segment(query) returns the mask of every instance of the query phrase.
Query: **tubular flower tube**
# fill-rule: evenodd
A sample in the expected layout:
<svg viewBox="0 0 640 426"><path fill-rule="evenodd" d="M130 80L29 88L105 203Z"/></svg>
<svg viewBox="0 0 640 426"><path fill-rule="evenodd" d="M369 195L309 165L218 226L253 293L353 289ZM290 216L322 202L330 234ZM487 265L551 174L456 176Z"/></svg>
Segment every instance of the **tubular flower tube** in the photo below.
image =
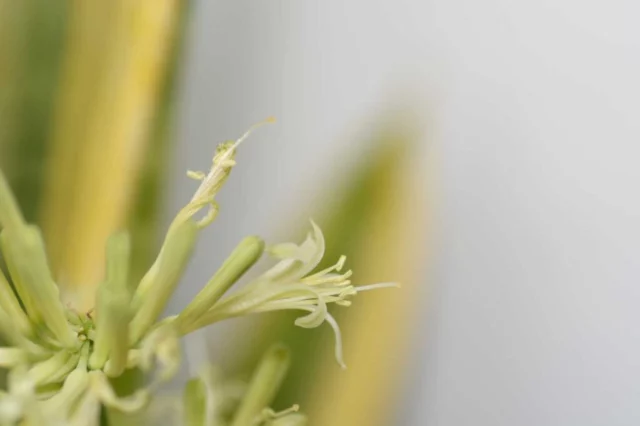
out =
<svg viewBox="0 0 640 426"><path fill-rule="evenodd" d="M246 238L240 243L221 267L202 290L194 299L180 314L175 320L180 330L184 331L189 329L189 325L196 321L216 303L224 294L249 268L255 264L262 254L264 247L263 241L259 237L252 236Z"/></svg>
<svg viewBox="0 0 640 426"><path fill-rule="evenodd" d="M179 211L170 225L157 258L136 287L128 283L131 244L128 232L117 233L107 241L105 277L95 293L95 307L86 313L60 302L58 287L50 270L43 239L38 228L25 223L2 172L0 176L0 246L9 274L0 273L0 336L8 346L0 347L0 367L10 370L8 392L0 392L0 425L98 425L102 405L126 413L139 412L145 409L154 390L178 371L181 360L179 338L193 331L225 319L270 311L297 310L305 312L294 324L304 328L317 327L326 322L333 328L336 339L336 360L344 367L339 326L327 309L330 304L349 306L353 296L362 291L397 285L384 283L358 287L351 285L351 271L342 272L346 258L340 257L332 267L313 272L324 256L325 244L321 229L311 221L311 231L301 244L285 243L266 248L261 238L253 236L243 239L209 281L180 314L160 319L161 315L180 280L191 256L200 230L214 220L218 209L215 199L234 166L237 147L250 135L255 125L238 140L219 144L208 173L189 171L189 176L201 182L188 204ZM305 425L307 418L297 413L297 407L278 413L267 409L288 364L288 352L278 346L265 357L232 424L242 426L248 421L264 426ZM218 418L217 407L204 402L213 392L209 382L193 382L188 391L201 399L188 408L189 423ZM129 369L140 369L147 377L143 385L127 396L119 396L112 387L110 379L119 377ZM264 251L277 261L272 267L234 293L226 294L262 256Z"/></svg>
<svg viewBox="0 0 640 426"><path fill-rule="evenodd" d="M255 424L257 419L261 418L261 413L271 404L285 376L290 364L290 355L288 350L284 347L280 345L275 345L264 355L248 386L247 392L238 409L232 422L232 426L239 426Z"/></svg>

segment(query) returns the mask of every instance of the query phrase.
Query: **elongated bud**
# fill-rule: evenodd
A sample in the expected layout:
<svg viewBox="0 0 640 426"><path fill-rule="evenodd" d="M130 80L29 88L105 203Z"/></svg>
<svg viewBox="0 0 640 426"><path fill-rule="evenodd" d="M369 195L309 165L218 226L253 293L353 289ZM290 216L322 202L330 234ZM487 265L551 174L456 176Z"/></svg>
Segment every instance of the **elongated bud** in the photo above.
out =
<svg viewBox="0 0 640 426"><path fill-rule="evenodd" d="M99 299L96 314L96 332L94 344L94 349L89 360L89 364L92 369L99 369L103 367L109 357L115 358L118 363L118 368L124 369L129 342L129 327L131 319L131 298L126 294L114 292L102 286L99 290Z"/></svg>
<svg viewBox="0 0 640 426"><path fill-rule="evenodd" d="M18 232L26 225L24 219L6 179L3 172L0 169L0 228L10 229L14 232ZM0 270L0 305L11 319L15 323L22 333L31 335L32 331L31 326L25 313L14 296L13 292L5 277Z"/></svg>
<svg viewBox="0 0 640 426"><path fill-rule="evenodd" d="M125 307L118 303L111 307L112 313L110 317L111 324L108 327L109 331L108 335L109 343L109 359L104 369L106 374L110 377L116 377L122 374L126 368L129 349L129 328L131 317L129 302Z"/></svg>
<svg viewBox="0 0 640 426"><path fill-rule="evenodd" d="M269 118L251 127L238 140L225 142L219 145L212 161L212 165L208 173L191 171L187 175L201 182L190 201L177 214L170 226L161 251L155 262L142 279L136 291L133 304L136 313L131 328L131 343L135 344L148 330L164 308L176 285L184 269L195 244L197 231L208 225L215 219L218 209L215 197L227 179L235 163L236 149L256 128L268 123L274 122L274 118ZM195 218L208 206L208 210L200 220Z"/></svg>
<svg viewBox="0 0 640 426"><path fill-rule="evenodd" d="M102 305L105 313L103 321L99 321L100 326L102 326L104 331L102 339L106 341L106 345L108 348L108 361L104 369L106 374L111 377L116 377L122 374L126 367L129 349L129 343L130 323L132 319L131 300L129 294L123 293L117 293L106 297L105 303ZM100 331L98 328L96 336L100 336Z"/></svg>
<svg viewBox="0 0 640 426"><path fill-rule="evenodd" d="M38 359L48 356L48 350L36 344L18 330L18 328L13 326L13 319L8 316L0 305L0 336L8 343L14 346L22 349L30 355Z"/></svg>
<svg viewBox="0 0 640 426"><path fill-rule="evenodd" d="M0 228L11 229L17 229L25 225L24 219L6 179L2 171L0 169Z"/></svg>
<svg viewBox="0 0 640 426"><path fill-rule="evenodd" d="M207 426L207 392L206 387L200 378L192 378L187 383L183 395L184 417L184 422L185 426Z"/></svg>
<svg viewBox="0 0 640 426"><path fill-rule="evenodd" d="M180 332L185 333L192 330L190 328L196 320L216 303L226 292L231 286L241 278L243 274L257 262L261 256L264 250L264 244L263 240L256 236L249 236L242 240L223 264L207 284L179 315L176 320L176 323Z"/></svg>
<svg viewBox="0 0 640 426"><path fill-rule="evenodd" d="M18 330L18 332L26 336L29 336L33 334L32 326L25 312L22 308L9 283L2 271L0 269L0 306L5 312L11 320L12 326L15 326Z"/></svg>
<svg viewBox="0 0 640 426"><path fill-rule="evenodd" d="M106 281L109 288L116 292L131 293L128 283L131 249L131 242L129 232L120 232L113 235L108 239L106 249Z"/></svg>
<svg viewBox="0 0 640 426"><path fill-rule="evenodd" d="M9 237L10 232L6 229L0 232L0 247L2 250L4 259L18 297L27 313L28 318L33 325L38 325L42 323L42 318L36 306L34 305L33 298L28 289L28 284L24 283L25 278L22 269L28 266L26 261L16 254L18 247L12 247L14 240L22 240L26 239L26 228L20 228L16 231L11 232L12 238Z"/></svg>
<svg viewBox="0 0 640 426"><path fill-rule="evenodd" d="M262 411L270 405L279 389L289 367L290 359L290 355L288 349L281 345L275 345L264 355L250 382L247 392L241 404L236 413L231 426L244 426L253 424L256 417L260 415Z"/></svg>
<svg viewBox="0 0 640 426"><path fill-rule="evenodd" d="M52 277L47 261L44 245L40 231L36 226L28 226L16 232L7 229L3 231L0 240L7 265L19 296L27 308L30 318L40 321L49 329L61 344L67 347L76 347L78 342L66 319L65 310L60 300L58 288Z"/></svg>
<svg viewBox="0 0 640 426"><path fill-rule="evenodd" d="M305 426L308 424L308 420L306 416L302 414L297 413L293 414L290 414L273 420L267 423L267 426Z"/></svg>
<svg viewBox="0 0 640 426"><path fill-rule="evenodd" d="M118 233L110 237L107 243L106 256L106 280L99 286L96 305L96 333L94 343L94 349L89 360L89 364L92 369L99 369L103 367L109 358L111 358L110 369L112 373L123 371L126 363L129 339L129 324L131 320L131 291L127 285L131 247L129 235L125 233Z"/></svg>
<svg viewBox="0 0 640 426"><path fill-rule="evenodd" d="M130 333L130 342L135 343L144 335L162 312L166 305L184 271L195 245L199 226L192 220L187 220L171 228L166 238L160 253L154 264L143 278L134 300L136 312L131 324Z"/></svg>

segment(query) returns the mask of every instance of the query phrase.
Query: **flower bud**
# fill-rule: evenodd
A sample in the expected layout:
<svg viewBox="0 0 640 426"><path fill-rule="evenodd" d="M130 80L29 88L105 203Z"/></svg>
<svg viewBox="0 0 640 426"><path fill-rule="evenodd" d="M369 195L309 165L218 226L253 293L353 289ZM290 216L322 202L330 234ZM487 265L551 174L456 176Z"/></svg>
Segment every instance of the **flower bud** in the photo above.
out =
<svg viewBox="0 0 640 426"><path fill-rule="evenodd" d="M4 274L0 271L0 307L3 309L10 319L13 326L17 327L18 332L26 336L33 334L32 326L25 312L21 306Z"/></svg>
<svg viewBox="0 0 640 426"><path fill-rule="evenodd" d="M4 228L17 229L25 225L24 219L19 209L16 201L5 177L0 169L0 228Z"/></svg>
<svg viewBox="0 0 640 426"><path fill-rule="evenodd" d="M164 309L177 284L183 273L195 245L199 226L192 220L187 220L171 228L167 235L159 256L154 264L144 277L136 293L134 301L136 312L131 324L130 333L131 331L130 342L135 344L150 328Z"/></svg>
<svg viewBox="0 0 640 426"><path fill-rule="evenodd" d="M92 369L98 369L104 366L108 358L113 359L116 364L111 366L117 371L122 371L126 363L127 354L129 346L129 325L131 318L130 298L127 294L121 293L117 293L108 288L102 286L99 290L99 298L96 316L96 331L93 351L89 360L89 364Z"/></svg>
<svg viewBox="0 0 640 426"><path fill-rule="evenodd" d="M184 422L185 426L203 426L207 424L207 392L204 382L199 378L193 378L188 381L185 387L183 396L184 412Z"/></svg>
<svg viewBox="0 0 640 426"><path fill-rule="evenodd" d="M110 375L118 375L125 369L129 344L129 324L131 320L131 294L127 283L129 266L130 242L128 233L121 233L111 236L107 244L106 255L107 259L106 280L99 286L96 307L96 331L94 343L94 349L89 360L89 364L92 369L98 369L103 367L110 357Z"/></svg>
<svg viewBox="0 0 640 426"><path fill-rule="evenodd" d="M38 322L42 322L44 326L50 330L60 344L68 348L77 347L78 343L74 333L67 322L65 310L60 300L58 288L52 277L48 265L44 245L40 231L36 226L28 226L17 231L5 229L0 236L0 240L7 265L15 284L19 296L24 303L31 318Z"/></svg>
<svg viewBox="0 0 640 426"><path fill-rule="evenodd" d="M236 413L231 426L243 426L250 425L261 412L271 404L288 370L290 361L290 354L288 349L281 345L274 345L263 357L249 384L248 390L241 404Z"/></svg>
<svg viewBox="0 0 640 426"><path fill-rule="evenodd" d="M207 284L180 314L176 319L176 323L180 332L183 333L190 331L189 326L216 303L236 281L240 279L244 273L256 263L262 255L264 248L264 244L263 240L255 236L250 236L242 240L223 264Z"/></svg>
<svg viewBox="0 0 640 426"><path fill-rule="evenodd" d="M266 426L305 426L308 424L308 420L306 416L302 414L298 413L290 414L275 419L267 423Z"/></svg>

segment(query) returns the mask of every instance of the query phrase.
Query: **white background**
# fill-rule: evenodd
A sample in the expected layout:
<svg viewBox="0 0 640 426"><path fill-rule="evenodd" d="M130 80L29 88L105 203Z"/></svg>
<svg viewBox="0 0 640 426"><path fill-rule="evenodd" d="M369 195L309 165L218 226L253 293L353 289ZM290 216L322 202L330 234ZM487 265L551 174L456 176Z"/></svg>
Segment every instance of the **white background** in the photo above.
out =
<svg viewBox="0 0 640 426"><path fill-rule="evenodd" d="M236 170L220 199L223 212L201 243L193 266L175 304L182 307L241 237L247 234L275 235L292 215L310 215L323 202L313 196L340 177L365 146L352 143L363 126L399 94L411 94L423 122L433 127L438 187L435 274L424 278L434 288L433 299L425 302L428 331L416 331L415 378L396 424L445 426L640 425L640 192L640 119L640 5L637 1L517 0L267 0L202 0L195 3L180 114L178 161L175 165L173 211L189 197L194 185L181 175L186 168L207 169L213 147L221 140L237 138L250 124L274 114L280 123L262 130L243 147ZM197 342L190 348L197 360Z"/></svg>

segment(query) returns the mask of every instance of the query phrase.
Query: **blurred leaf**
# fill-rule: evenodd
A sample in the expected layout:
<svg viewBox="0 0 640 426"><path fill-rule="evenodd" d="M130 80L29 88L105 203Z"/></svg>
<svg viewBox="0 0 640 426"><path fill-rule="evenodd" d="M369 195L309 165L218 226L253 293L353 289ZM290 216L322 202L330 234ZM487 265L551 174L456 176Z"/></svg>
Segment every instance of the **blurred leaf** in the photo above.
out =
<svg viewBox="0 0 640 426"><path fill-rule="evenodd" d="M411 168L411 147L397 141L389 144L392 150L388 154L389 168L376 177L376 193L372 194L371 209L363 220L367 229L354 249L351 265L359 283L367 283L395 281L403 284L400 290L379 290L358 295L352 307L342 312L338 319L342 325L347 371L340 371L333 362L329 345L319 348L317 380L311 379L315 386L305 388L302 401L315 425L339 426L356 425L382 426L392 424L410 361L411 336L415 329L418 309L424 308L422 295L427 293L419 287L424 284L423 274L427 254L425 241L427 224L426 203L420 190L424 184L416 170ZM334 238L341 238L339 233Z"/></svg>
<svg viewBox="0 0 640 426"><path fill-rule="evenodd" d="M0 0L0 166L4 171L27 219L32 222L36 219L41 193L46 142L53 110L53 102L64 39L67 2L62 0Z"/></svg>
<svg viewBox="0 0 640 426"><path fill-rule="evenodd" d="M192 6L191 1L183 1L178 5L175 34L168 57L167 75L160 91L161 95L151 132L149 153L145 157L136 186L137 190L134 196L134 203L133 210L130 216L128 228L132 231L133 238L132 269L131 274L133 283L138 282L154 260L160 245L160 234L159 234L163 197L165 193L167 171L173 145L176 114L176 101L182 68L184 48L186 41L186 31L190 18Z"/></svg>
<svg viewBox="0 0 640 426"><path fill-rule="evenodd" d="M71 3L66 51L52 135L51 155L47 173L44 203L41 214L55 274L63 285L63 298L81 309L92 307L95 289L103 274L105 240L109 235L126 224L130 213L135 207L133 200L146 158L162 151L164 142L150 148L150 137L161 135L152 131L167 74L168 60L178 27L181 5L177 0L87 2L78 0Z"/></svg>
<svg viewBox="0 0 640 426"><path fill-rule="evenodd" d="M185 411L185 418L184 420L185 426L206 426L207 392L204 382L199 378L192 378L186 383L183 399L183 403Z"/></svg>

